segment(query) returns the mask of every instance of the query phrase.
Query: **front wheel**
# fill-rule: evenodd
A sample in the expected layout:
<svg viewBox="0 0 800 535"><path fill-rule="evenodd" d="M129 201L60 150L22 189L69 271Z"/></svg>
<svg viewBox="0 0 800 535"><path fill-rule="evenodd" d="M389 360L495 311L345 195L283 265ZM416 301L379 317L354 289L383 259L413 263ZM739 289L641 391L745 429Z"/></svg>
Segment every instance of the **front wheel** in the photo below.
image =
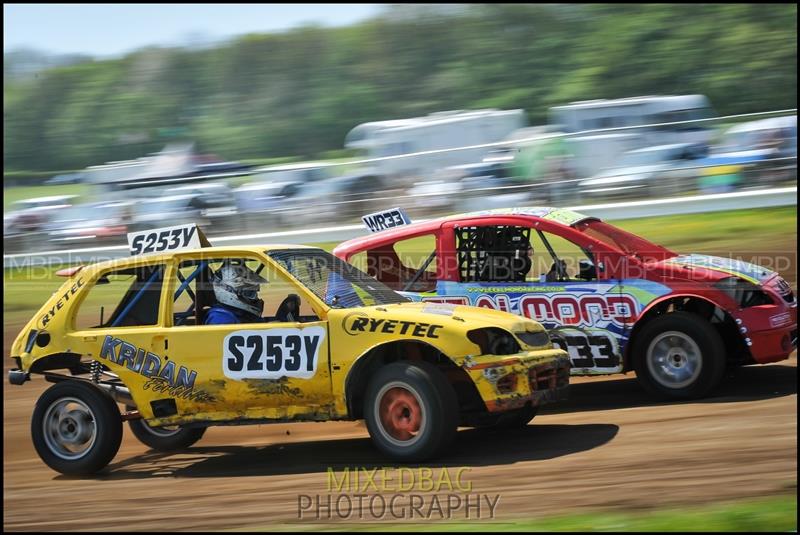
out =
<svg viewBox="0 0 800 535"><path fill-rule="evenodd" d="M380 369L369 383L364 402L364 415L369 433L377 448L392 459L405 462L419 462L433 457L442 451L454 438L458 421L458 405L455 392L442 373L433 365L423 362L395 362Z"/></svg>
<svg viewBox="0 0 800 535"><path fill-rule="evenodd" d="M122 437L122 423L118 407L111 398L91 384L78 381L64 381L54 385L42 394L35 406L31 423L31 429L34 446L41 459L51 468L65 475L90 475L103 469L118 452Z"/></svg>
<svg viewBox="0 0 800 535"><path fill-rule="evenodd" d="M693 399L703 397L721 381L725 370L724 344L719 334L710 323L698 315L686 312L673 312L655 319L645 325L636 338L634 348L634 365L638 380L647 391L658 396L673 399Z"/></svg>
<svg viewBox="0 0 800 535"><path fill-rule="evenodd" d="M157 451L164 452L174 451L188 448L200 440L206 431L206 427L189 427L173 426L155 427L148 425L142 418L128 421L131 430L135 437L141 442L152 449Z"/></svg>

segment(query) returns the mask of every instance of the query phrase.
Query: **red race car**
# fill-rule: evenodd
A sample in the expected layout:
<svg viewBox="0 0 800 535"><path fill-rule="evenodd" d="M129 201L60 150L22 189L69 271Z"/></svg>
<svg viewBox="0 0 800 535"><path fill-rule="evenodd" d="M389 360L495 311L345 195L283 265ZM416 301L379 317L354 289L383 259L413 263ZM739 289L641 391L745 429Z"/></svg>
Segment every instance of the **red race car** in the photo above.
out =
<svg viewBox="0 0 800 535"><path fill-rule="evenodd" d="M509 311L540 321L549 331L553 342L570 353L573 375L612 374L634 370L644 389L666 398L701 398L721 381L726 367L784 360L797 346L797 303L791 288L779 274L757 265L728 258L692 254L684 256L597 219L564 209L535 207L484 211L448 217L412 224L400 208L363 217L373 234L344 242L334 249L335 255L362 268L375 278L415 300L477 306Z"/></svg>

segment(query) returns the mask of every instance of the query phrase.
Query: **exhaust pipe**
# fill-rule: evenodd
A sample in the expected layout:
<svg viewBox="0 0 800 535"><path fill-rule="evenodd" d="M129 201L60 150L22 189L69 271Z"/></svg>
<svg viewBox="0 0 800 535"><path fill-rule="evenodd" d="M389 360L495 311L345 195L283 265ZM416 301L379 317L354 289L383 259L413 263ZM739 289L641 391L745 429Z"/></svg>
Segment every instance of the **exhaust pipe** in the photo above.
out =
<svg viewBox="0 0 800 535"><path fill-rule="evenodd" d="M128 388L102 383L98 383L95 385L102 389L116 401L119 403L129 406L135 406L132 397Z"/></svg>
<svg viewBox="0 0 800 535"><path fill-rule="evenodd" d="M19 370L9 370L8 375L9 380L10 384L15 385L21 385L30 379L30 373Z"/></svg>

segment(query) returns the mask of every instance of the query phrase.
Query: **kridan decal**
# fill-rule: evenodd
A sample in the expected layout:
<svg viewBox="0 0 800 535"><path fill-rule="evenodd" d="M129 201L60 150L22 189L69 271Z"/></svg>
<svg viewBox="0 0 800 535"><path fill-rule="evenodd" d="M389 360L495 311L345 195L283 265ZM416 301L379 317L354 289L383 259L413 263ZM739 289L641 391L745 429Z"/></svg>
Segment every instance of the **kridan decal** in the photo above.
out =
<svg viewBox="0 0 800 535"><path fill-rule="evenodd" d="M160 356L134 345L119 338L107 335L104 340L100 353L100 357L120 365L124 365L129 369L145 377L157 377L163 379L171 386L183 386L193 388L197 375L196 370L190 370L183 366L179 366L176 371L176 365L174 361L170 361L165 358L163 364Z"/></svg>

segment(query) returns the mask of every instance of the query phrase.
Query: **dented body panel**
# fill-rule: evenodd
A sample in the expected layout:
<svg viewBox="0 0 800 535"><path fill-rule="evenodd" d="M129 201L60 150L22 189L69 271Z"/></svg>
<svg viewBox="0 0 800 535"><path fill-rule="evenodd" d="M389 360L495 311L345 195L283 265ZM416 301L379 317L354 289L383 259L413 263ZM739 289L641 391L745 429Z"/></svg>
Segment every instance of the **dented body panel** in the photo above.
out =
<svg viewBox="0 0 800 535"><path fill-rule="evenodd" d="M347 402L347 380L355 365L383 345L414 342L435 349L470 378L489 412L510 410L528 403L535 405L563 397L568 380L569 362L565 351L554 349L547 336L540 337L541 345L529 346L517 333L544 333L543 327L534 321L503 312L469 307L407 302L396 304L336 308L325 303L268 254L273 250L319 250L297 246L219 247L134 257L91 265L64 273L68 278L21 331L10 349L22 372L38 372L68 367L65 363L98 361L128 388L140 415L149 425L257 423L267 421L352 419ZM319 321L212 325L176 325L172 299L180 289L176 274L181 261L227 257L254 257L294 282L294 291L309 303ZM76 329L76 315L93 286L111 270L164 265L163 280L150 288L159 292L157 323L145 326L103 326L85 329ZM469 331L489 328L500 329L517 341L519 352L501 355L484 354L480 346L469 339ZM87 369L73 366L76 381Z"/></svg>

